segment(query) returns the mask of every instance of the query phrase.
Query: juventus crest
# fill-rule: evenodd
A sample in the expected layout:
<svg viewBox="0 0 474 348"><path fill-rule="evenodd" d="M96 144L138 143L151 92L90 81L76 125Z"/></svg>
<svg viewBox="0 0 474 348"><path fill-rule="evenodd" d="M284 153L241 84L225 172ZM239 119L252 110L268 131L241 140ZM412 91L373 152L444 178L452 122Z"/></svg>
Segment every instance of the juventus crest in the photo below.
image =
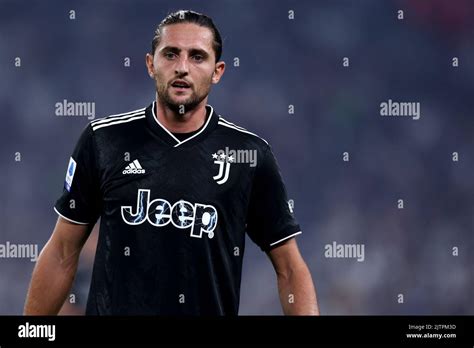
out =
<svg viewBox="0 0 474 348"><path fill-rule="evenodd" d="M234 160L233 156L227 156L224 154L218 154L214 153L212 156L214 160L214 164L216 164L219 166L218 170L218 174L214 176L213 177L217 184L221 185L228 181L230 171L231 163L235 161Z"/></svg>

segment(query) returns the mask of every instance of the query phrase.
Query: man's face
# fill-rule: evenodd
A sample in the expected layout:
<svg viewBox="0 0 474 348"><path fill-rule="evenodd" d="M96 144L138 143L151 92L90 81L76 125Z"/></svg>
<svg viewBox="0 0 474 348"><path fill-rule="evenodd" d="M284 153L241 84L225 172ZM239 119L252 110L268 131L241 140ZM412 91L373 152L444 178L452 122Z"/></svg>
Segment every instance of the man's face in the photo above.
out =
<svg viewBox="0 0 474 348"><path fill-rule="evenodd" d="M217 83L224 72L224 62L215 63L215 54L212 46L213 34L210 29L191 23L179 23L165 26L162 30L161 40L153 55L147 54L147 67L149 73L155 80L158 97L163 102L171 109L179 113L183 113L183 105L186 112L195 108L209 93L212 83Z"/></svg>

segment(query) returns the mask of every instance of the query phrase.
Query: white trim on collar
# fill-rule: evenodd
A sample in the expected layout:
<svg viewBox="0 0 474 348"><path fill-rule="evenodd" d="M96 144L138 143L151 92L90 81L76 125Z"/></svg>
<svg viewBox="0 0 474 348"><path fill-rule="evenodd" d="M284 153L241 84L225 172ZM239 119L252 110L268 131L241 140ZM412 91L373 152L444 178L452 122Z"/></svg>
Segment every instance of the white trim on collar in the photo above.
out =
<svg viewBox="0 0 474 348"><path fill-rule="evenodd" d="M210 113L204 126L199 132L188 138L182 141L181 141L174 136L169 130L160 123L155 113L156 101L154 101L152 107L153 118L155 119L159 126L165 130L177 143L174 147L178 147L180 145L192 139L202 133L207 127L210 121L214 114L212 105L207 104L206 106L210 107Z"/></svg>

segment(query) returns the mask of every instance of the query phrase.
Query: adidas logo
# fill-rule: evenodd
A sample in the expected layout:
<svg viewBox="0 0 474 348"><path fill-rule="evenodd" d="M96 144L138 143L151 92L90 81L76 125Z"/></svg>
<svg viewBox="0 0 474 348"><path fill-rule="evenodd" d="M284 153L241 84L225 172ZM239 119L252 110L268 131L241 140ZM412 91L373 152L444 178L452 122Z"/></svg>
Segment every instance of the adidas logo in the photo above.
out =
<svg viewBox="0 0 474 348"><path fill-rule="evenodd" d="M135 160L129 164L123 171L122 173L125 174L143 174L145 173L145 169L143 169L138 161L139 160Z"/></svg>

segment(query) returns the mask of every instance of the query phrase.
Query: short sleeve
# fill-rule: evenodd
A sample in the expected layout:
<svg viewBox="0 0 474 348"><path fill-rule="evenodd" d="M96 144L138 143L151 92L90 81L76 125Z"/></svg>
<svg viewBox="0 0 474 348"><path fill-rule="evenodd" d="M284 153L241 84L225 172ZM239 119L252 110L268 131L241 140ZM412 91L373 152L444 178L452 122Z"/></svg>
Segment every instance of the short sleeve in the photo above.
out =
<svg viewBox="0 0 474 348"><path fill-rule="evenodd" d="M95 145L91 128L89 124L82 133L69 160L62 194L55 204L54 209L60 216L72 222L80 224L94 224L100 215L101 205L100 185L99 181L98 168L96 161Z"/></svg>
<svg viewBox="0 0 474 348"><path fill-rule="evenodd" d="M300 227L290 209L286 190L278 164L269 146L262 151L260 158L257 158L257 167L254 176L247 217L247 232L250 238L260 247L262 251L267 251L281 243L301 233Z"/></svg>

